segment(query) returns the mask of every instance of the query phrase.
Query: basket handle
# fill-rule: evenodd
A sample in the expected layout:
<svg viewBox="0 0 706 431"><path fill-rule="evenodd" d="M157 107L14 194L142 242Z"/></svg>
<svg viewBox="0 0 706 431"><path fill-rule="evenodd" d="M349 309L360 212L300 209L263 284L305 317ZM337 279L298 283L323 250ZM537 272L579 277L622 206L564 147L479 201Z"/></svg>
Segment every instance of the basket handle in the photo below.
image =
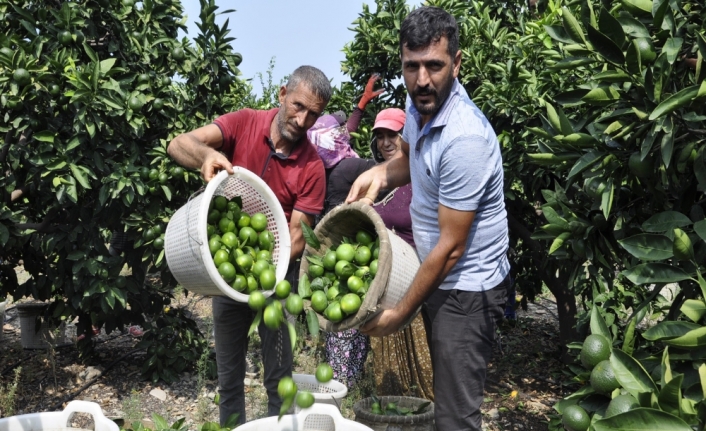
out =
<svg viewBox="0 0 706 431"><path fill-rule="evenodd" d="M101 407L97 404L92 402L77 400L75 400L68 403L67 407L61 412L64 418L64 422L67 423L73 413L86 413L92 415L94 420L94 424L97 424L102 421L110 422L111 428L117 431L119 429L115 423L109 420L104 416Z"/></svg>
<svg viewBox="0 0 706 431"><path fill-rule="evenodd" d="M345 419L341 414L339 409L335 406L328 404L318 403L314 403L312 406L303 410L298 414L305 418L311 414L316 414L330 416L333 420L336 430L341 430L345 429L345 425L344 421Z"/></svg>

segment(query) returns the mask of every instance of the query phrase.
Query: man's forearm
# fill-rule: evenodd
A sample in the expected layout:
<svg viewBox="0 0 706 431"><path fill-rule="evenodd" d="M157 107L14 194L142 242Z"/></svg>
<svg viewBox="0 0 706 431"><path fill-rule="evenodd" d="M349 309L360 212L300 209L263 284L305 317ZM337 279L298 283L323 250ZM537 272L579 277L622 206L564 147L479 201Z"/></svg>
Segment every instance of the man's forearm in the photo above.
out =
<svg viewBox="0 0 706 431"><path fill-rule="evenodd" d="M178 136L171 141L168 147L168 154L179 164L187 168L196 169L200 169L208 154L216 151L189 134L185 133Z"/></svg>

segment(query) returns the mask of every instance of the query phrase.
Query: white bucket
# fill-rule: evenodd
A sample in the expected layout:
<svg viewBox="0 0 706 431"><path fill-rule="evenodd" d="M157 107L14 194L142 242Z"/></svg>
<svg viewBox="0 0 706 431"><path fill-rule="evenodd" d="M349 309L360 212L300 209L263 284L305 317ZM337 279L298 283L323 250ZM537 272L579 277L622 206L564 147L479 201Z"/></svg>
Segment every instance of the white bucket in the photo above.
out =
<svg viewBox="0 0 706 431"><path fill-rule="evenodd" d="M238 427L237 431L373 431L372 429L362 424L343 418L341 414L336 407L330 405L314 403L311 407L293 415L286 415L279 419L275 416L252 421Z"/></svg>
<svg viewBox="0 0 706 431"><path fill-rule="evenodd" d="M234 166L234 175L228 175L226 171L222 171L208 183L203 193L191 199L174 214L167 227L165 237L165 252L167 263L176 280L185 288L193 292L208 296L227 296L236 301L247 302L250 295L236 291L222 279L214 263L208 246L207 221L209 206L213 196L224 196L229 199L240 196L242 200L242 210L250 214L261 212L267 217L267 229L271 231L275 239L272 256L275 265L277 282L285 278L289 264L291 245L289 226L282 208L274 193L262 179L247 169ZM273 290L262 292L267 296L273 294Z"/></svg>
<svg viewBox="0 0 706 431"><path fill-rule="evenodd" d="M16 416L0 419L0 431L75 431L80 429L70 427L69 422L73 413L84 413L92 415L95 427L93 431L119 431L119 427L112 421L104 416L99 405L95 403L84 401L71 401L62 412L53 412L35 413Z"/></svg>
<svg viewBox="0 0 706 431"><path fill-rule="evenodd" d="M319 382L314 375L306 374L293 374L292 377L299 391L306 391L311 392L314 397L316 403L333 405L340 410L340 405L343 399L347 394L347 387L342 383L334 380L324 383ZM295 413L300 411L301 409L295 405Z"/></svg>

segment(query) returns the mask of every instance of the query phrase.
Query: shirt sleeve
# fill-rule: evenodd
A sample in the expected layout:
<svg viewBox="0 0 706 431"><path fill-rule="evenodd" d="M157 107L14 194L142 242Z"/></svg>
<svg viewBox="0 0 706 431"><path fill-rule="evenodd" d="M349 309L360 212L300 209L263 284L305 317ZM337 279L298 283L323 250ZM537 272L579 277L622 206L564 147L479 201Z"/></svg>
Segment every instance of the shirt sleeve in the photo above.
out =
<svg viewBox="0 0 706 431"><path fill-rule="evenodd" d="M476 211L480 205L494 171L496 165L493 161L498 156L498 152L487 139L479 135L465 135L454 139L443 151L440 161L439 170L440 174L439 197L439 203L452 209L463 211Z"/></svg>
<svg viewBox="0 0 706 431"><path fill-rule="evenodd" d="M238 137L242 130L243 125L249 124L250 110L244 109L238 111L229 113L221 116L214 120L214 124L220 128L223 138L223 144L218 150L222 152L230 157L234 152Z"/></svg>
<svg viewBox="0 0 706 431"><path fill-rule="evenodd" d="M318 158L307 165L305 177L301 183L298 196L293 209L303 213L312 215L316 215L320 214L323 208L326 189L326 184L325 173L322 161Z"/></svg>
<svg viewBox="0 0 706 431"><path fill-rule="evenodd" d="M348 121L346 123L346 127L349 132L355 132L358 130L362 117L364 111L356 106L353 111L349 117Z"/></svg>

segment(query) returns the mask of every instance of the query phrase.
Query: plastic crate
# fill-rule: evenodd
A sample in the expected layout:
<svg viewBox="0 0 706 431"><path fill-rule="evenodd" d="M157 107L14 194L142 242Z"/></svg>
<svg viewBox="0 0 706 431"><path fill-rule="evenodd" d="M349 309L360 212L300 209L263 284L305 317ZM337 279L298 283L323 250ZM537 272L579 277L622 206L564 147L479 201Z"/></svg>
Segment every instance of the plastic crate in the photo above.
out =
<svg viewBox="0 0 706 431"><path fill-rule="evenodd" d="M95 403L84 401L71 401L62 412L53 412L35 413L9 417L0 420L0 431L81 431L84 429L71 427L69 422L74 413L84 413L92 415L94 423L94 431L119 431L118 425L104 416L99 405Z"/></svg>
<svg viewBox="0 0 706 431"><path fill-rule="evenodd" d="M352 431L372 431L372 429L362 424L343 418L341 414L336 407L330 405L315 403L313 406L298 413L293 415L286 415L279 419L276 417L270 417L252 421L238 427L237 431Z"/></svg>
<svg viewBox="0 0 706 431"><path fill-rule="evenodd" d="M277 282L284 279L289 265L291 245L288 222L281 206L274 193L262 179L247 169L234 166L234 175L228 175L226 171L222 171L208 183L204 191L191 199L174 214L167 227L165 237L165 256L171 272L181 285L192 292L208 296L227 296L239 302L248 302L249 295L236 291L222 279L214 263L208 246L207 221L209 206L213 196L224 196L229 199L240 196L242 200L242 210L250 214L261 212L267 217L267 229L273 233L275 242L272 253L272 258L275 265ZM263 292L267 296L273 294L273 290Z"/></svg>

